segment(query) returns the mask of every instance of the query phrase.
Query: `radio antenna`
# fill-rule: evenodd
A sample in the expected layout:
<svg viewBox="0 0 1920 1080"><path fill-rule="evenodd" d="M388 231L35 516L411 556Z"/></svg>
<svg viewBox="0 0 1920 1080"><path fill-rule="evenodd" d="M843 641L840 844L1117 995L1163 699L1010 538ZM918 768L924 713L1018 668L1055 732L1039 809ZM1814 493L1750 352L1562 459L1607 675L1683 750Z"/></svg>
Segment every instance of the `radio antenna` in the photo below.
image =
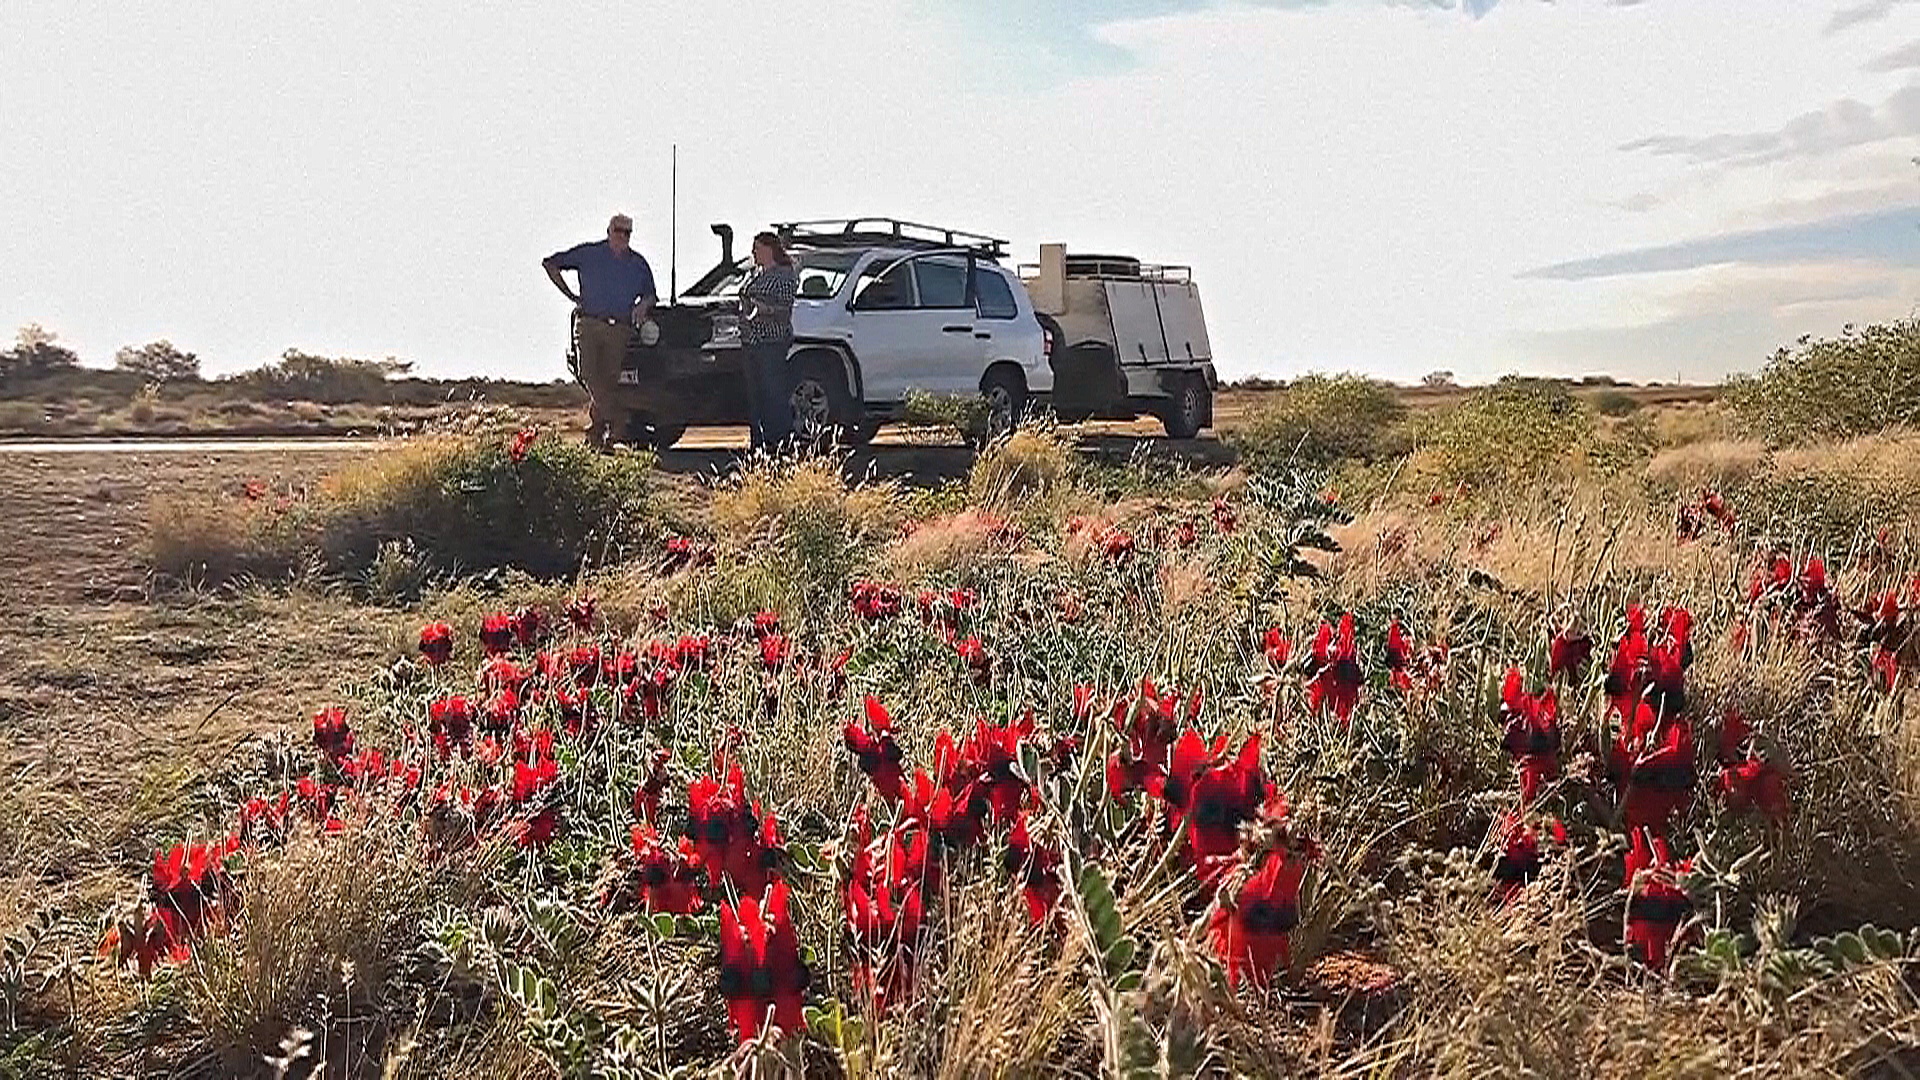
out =
<svg viewBox="0 0 1920 1080"><path fill-rule="evenodd" d="M677 143L673 143L671 149L670 182L670 288L669 307L677 302Z"/></svg>

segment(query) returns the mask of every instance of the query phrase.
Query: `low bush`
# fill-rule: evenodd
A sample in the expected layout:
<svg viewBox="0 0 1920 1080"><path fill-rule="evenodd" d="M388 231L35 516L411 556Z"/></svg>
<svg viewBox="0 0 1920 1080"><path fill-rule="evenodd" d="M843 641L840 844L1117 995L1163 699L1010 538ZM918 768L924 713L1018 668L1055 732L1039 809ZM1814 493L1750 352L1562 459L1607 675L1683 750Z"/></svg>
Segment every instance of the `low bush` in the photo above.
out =
<svg viewBox="0 0 1920 1080"><path fill-rule="evenodd" d="M327 478L306 498L247 497L238 505L222 496L158 500L152 512L151 554L154 568L166 577L214 584L239 576L282 578L309 564L329 574L387 582L512 567L538 575L569 574L586 566L613 562L640 550L658 527L650 489L653 459L649 453L603 455L547 435L516 451L502 436L427 438L360 461Z"/></svg>
<svg viewBox="0 0 1920 1080"><path fill-rule="evenodd" d="M860 564L897 533L901 520L901 497L892 483L848 484L836 459L816 457L800 459L769 459L743 469L714 493L709 518L727 561L774 568L794 597L793 609L808 611L835 603Z"/></svg>
<svg viewBox="0 0 1920 1080"><path fill-rule="evenodd" d="M1562 382L1506 376L1494 385L1473 390L1457 405L1431 419L1421 442L1435 453L1441 483L1485 487L1510 479L1564 474L1593 430L1592 418Z"/></svg>
<svg viewBox="0 0 1920 1080"><path fill-rule="evenodd" d="M1779 349L1757 375L1737 377L1728 384L1725 400L1748 432L1775 445L1855 437L1920 423L1920 316L1888 324L1846 328L1837 339L1802 338L1792 347Z"/></svg>
<svg viewBox="0 0 1920 1080"><path fill-rule="evenodd" d="M1405 438L1398 428L1406 412L1397 392L1390 384L1352 374L1309 374L1263 397L1246 421L1222 434L1249 469L1263 472L1291 464L1322 465L1345 459L1372 460L1405 450Z"/></svg>
<svg viewBox="0 0 1920 1080"><path fill-rule="evenodd" d="M1049 432L1023 429L982 450L969 470L969 489L974 499L983 505L1017 507L1049 498L1070 485L1074 466L1073 448L1064 440Z"/></svg>

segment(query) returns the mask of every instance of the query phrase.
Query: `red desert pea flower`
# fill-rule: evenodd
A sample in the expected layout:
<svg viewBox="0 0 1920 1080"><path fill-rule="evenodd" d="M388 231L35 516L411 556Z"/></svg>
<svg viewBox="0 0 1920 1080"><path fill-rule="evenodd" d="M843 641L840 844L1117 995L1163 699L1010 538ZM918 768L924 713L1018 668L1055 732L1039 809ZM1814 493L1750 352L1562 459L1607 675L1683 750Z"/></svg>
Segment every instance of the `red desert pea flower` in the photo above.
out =
<svg viewBox="0 0 1920 1080"><path fill-rule="evenodd" d="M353 753L354 735L349 725L345 708L337 706L328 706L317 711L312 718L314 744L327 757L336 761L349 757Z"/></svg>
<svg viewBox="0 0 1920 1080"><path fill-rule="evenodd" d="M524 606L515 610L507 619L514 639L522 646L531 646L537 643L544 635L546 628L546 618L540 609L532 606Z"/></svg>
<svg viewBox="0 0 1920 1080"><path fill-rule="evenodd" d="M1559 776L1558 756L1561 746L1561 736L1557 723L1557 694L1549 688L1536 694L1526 693L1519 669L1513 668L1508 671L1503 684L1501 710L1504 749L1512 757L1519 772L1522 804L1531 804L1541 785Z"/></svg>
<svg viewBox="0 0 1920 1080"><path fill-rule="evenodd" d="M811 976L801 958L788 907L788 891L784 882L776 882L768 891L764 908L754 896L744 896L736 903L720 904L720 959L719 992L727 1004L729 1019L740 1042L755 1040L769 1017L781 1031L789 1034L803 1029L802 998Z"/></svg>
<svg viewBox="0 0 1920 1080"><path fill-rule="evenodd" d="M434 621L423 626L419 634L419 650L424 660L430 664L437 666L443 664L451 657L453 649L453 631L450 625L441 621Z"/></svg>
<svg viewBox="0 0 1920 1080"><path fill-rule="evenodd" d="M1548 678L1566 677L1570 681L1577 681L1581 676L1592 654L1593 642L1576 615L1550 639L1548 653L1549 657Z"/></svg>
<svg viewBox="0 0 1920 1080"><path fill-rule="evenodd" d="M723 763L724 779L705 774L692 782L688 789L689 834L704 866L712 873L724 875L742 895L759 896L776 873L782 853L775 816L764 813L745 796L743 770L738 762Z"/></svg>
<svg viewBox="0 0 1920 1080"><path fill-rule="evenodd" d="M1005 866L1010 876L1020 883L1030 922L1036 926L1043 922L1059 900L1062 888L1058 872L1062 859L1059 850L1052 845L1036 842L1031 833L1028 813L1022 812L1016 819L1008 837Z"/></svg>
<svg viewBox="0 0 1920 1080"><path fill-rule="evenodd" d="M1660 831L1689 805L1697 776L1691 727L1682 715L1662 719L1649 703L1642 701L1629 719L1624 719L1610 759L1609 772L1620 793L1622 821L1628 829L1649 828Z"/></svg>
<svg viewBox="0 0 1920 1080"><path fill-rule="evenodd" d="M514 433L508 445L508 452L511 460L516 463L523 462L528 456L532 447L538 436L537 430L530 428L523 428Z"/></svg>
<svg viewBox="0 0 1920 1080"><path fill-rule="evenodd" d="M135 962L143 975L147 974L157 960L176 964L186 960L193 944L221 919L231 894L231 883L224 860L236 850L236 842L231 839L209 844L181 843L154 855L149 882L148 901L129 918L109 930L101 946L102 955L113 955L118 963Z"/></svg>
<svg viewBox="0 0 1920 1080"><path fill-rule="evenodd" d="M1223 734L1210 749L1197 731L1189 727L1174 748L1163 791L1170 821L1187 840L1189 855L1201 881L1210 883L1218 879L1239 847L1239 826L1258 814L1270 791L1260 765L1260 739L1257 733L1248 737L1234 758L1226 758L1227 740Z"/></svg>
<svg viewBox="0 0 1920 1080"><path fill-rule="evenodd" d="M470 742L471 731L476 711L469 699L461 695L453 695L433 701L429 706L429 732L436 751L442 758L448 757L455 746L466 749Z"/></svg>
<svg viewBox="0 0 1920 1080"><path fill-rule="evenodd" d="M1643 829L1633 829L1630 849L1625 860L1625 883L1628 894L1625 941L1629 955L1655 970L1665 970L1671 946L1692 911L1691 901L1679 884L1680 877L1691 871L1692 862L1673 863L1664 839Z"/></svg>
<svg viewBox="0 0 1920 1080"><path fill-rule="evenodd" d="M1389 682L1398 690L1405 692L1412 690L1412 681L1407 669L1411 659L1411 646L1397 617L1389 623L1385 647L1385 664L1389 673Z"/></svg>
<svg viewBox="0 0 1920 1080"><path fill-rule="evenodd" d="M789 645L785 635L776 631L769 631L760 638L759 645L763 666L769 670L776 670L785 665L789 655Z"/></svg>
<svg viewBox="0 0 1920 1080"><path fill-rule="evenodd" d="M1543 837L1550 840L1555 847L1564 848L1568 840L1565 826L1556 818L1547 817L1538 822L1530 822L1519 813L1507 810L1494 824L1492 835L1493 849L1498 852L1492 871L1497 899L1510 903L1537 874L1541 866Z"/></svg>
<svg viewBox="0 0 1920 1080"><path fill-rule="evenodd" d="M642 822L649 823L657 821L659 817L661 800L671 778L668 767L672 752L662 747L654 753L649 774L637 787L632 802L632 810L635 817Z"/></svg>
<svg viewBox="0 0 1920 1080"><path fill-rule="evenodd" d="M1109 793L1117 799L1135 790L1143 790L1156 798L1162 793L1171 749L1179 736L1181 723L1191 726L1197 723L1203 702L1202 692L1197 688L1185 699L1175 690L1161 691L1150 679L1142 679L1139 695L1121 698L1113 705L1112 718L1123 739L1123 746L1109 758L1107 768Z"/></svg>
<svg viewBox="0 0 1920 1080"><path fill-rule="evenodd" d="M891 716L877 699L870 695L864 698L865 726L854 723L847 724L844 730L844 740L862 772L868 776L881 796L891 802L899 802L903 794L903 752L893 737Z"/></svg>
<svg viewBox="0 0 1920 1080"><path fill-rule="evenodd" d="M570 622L576 630L584 633L592 630L596 620L597 600L593 595L583 593L572 598L566 606L565 613Z"/></svg>
<svg viewBox="0 0 1920 1080"><path fill-rule="evenodd" d="M484 649L491 655L498 655L512 648L515 638L515 629L513 617L500 611L484 616L480 630L480 639Z"/></svg>
<svg viewBox="0 0 1920 1080"><path fill-rule="evenodd" d="M1729 809L1737 813L1757 811L1774 822L1783 822L1790 812L1786 774L1765 758L1756 757L1721 766L1716 787Z"/></svg>
<svg viewBox="0 0 1920 1080"><path fill-rule="evenodd" d="M1261 643L1262 652L1271 668L1277 671L1285 668L1291 655L1291 641L1276 627L1264 631Z"/></svg>
<svg viewBox="0 0 1920 1080"><path fill-rule="evenodd" d="M675 848L666 846L657 830L651 824L633 825L630 830L631 849L635 860L639 899L650 912L684 914L696 912L702 905L701 891L705 882L705 872L691 843L683 838Z"/></svg>
<svg viewBox="0 0 1920 1080"><path fill-rule="evenodd" d="M871 621L898 616L902 607L902 595L899 589L890 585L865 580L853 582L849 587L849 598L854 612L862 618Z"/></svg>
<svg viewBox="0 0 1920 1080"><path fill-rule="evenodd" d="M1290 963L1290 931L1299 924L1298 902L1306 863L1302 853L1282 848L1265 853L1251 872L1231 878L1221 888L1209 921L1209 937L1217 956L1225 968L1230 987L1245 981L1264 987L1276 971Z"/></svg>
<svg viewBox="0 0 1920 1080"><path fill-rule="evenodd" d="M921 823L904 818L875 841L871 836L871 828L864 811L856 809L850 842L854 855L841 900L853 946L852 973L856 987L872 999L877 1010L906 997L913 984L917 948L924 923L926 898L939 888L938 864L931 857L930 835Z"/></svg>
<svg viewBox="0 0 1920 1080"><path fill-rule="evenodd" d="M1331 712L1344 724L1350 723L1352 713L1357 703L1363 676L1357 657L1354 616L1349 611L1341 616L1337 638L1333 626L1323 622L1312 645L1312 665L1309 671L1309 706L1317 713Z"/></svg>

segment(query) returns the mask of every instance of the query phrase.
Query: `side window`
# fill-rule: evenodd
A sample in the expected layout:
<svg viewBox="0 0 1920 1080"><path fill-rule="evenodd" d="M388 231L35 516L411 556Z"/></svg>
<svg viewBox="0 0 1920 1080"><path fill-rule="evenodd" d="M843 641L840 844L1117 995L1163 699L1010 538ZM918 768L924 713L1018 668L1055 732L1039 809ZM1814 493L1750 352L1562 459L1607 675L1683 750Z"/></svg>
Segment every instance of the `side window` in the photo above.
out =
<svg viewBox="0 0 1920 1080"><path fill-rule="evenodd" d="M878 259L863 270L856 286L854 307L861 310L895 310L908 309L914 306L912 263Z"/></svg>
<svg viewBox="0 0 1920 1080"><path fill-rule="evenodd" d="M968 307L966 263L928 258L917 261L916 277L919 289L920 308L958 309Z"/></svg>
<svg viewBox="0 0 1920 1080"><path fill-rule="evenodd" d="M1018 305L1004 275L993 268L977 265L974 270L974 281L980 317L992 319L1015 319L1018 315Z"/></svg>

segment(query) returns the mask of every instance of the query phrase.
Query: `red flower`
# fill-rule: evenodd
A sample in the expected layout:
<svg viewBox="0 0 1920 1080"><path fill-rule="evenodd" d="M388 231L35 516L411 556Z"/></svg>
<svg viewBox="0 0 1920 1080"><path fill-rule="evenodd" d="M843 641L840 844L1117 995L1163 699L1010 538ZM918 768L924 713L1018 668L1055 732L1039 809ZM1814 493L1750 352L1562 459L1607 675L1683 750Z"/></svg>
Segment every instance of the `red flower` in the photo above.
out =
<svg viewBox="0 0 1920 1080"><path fill-rule="evenodd" d="M1592 640L1576 622L1554 635L1549 644L1549 679L1565 675L1569 681L1578 681L1590 658L1593 646Z"/></svg>
<svg viewBox="0 0 1920 1080"><path fill-rule="evenodd" d="M852 972L856 986L873 999L876 1010L903 999L911 989L919 940L924 924L925 898L939 888L938 864L932 860L929 834L916 819L904 818L876 841L870 838L870 827L864 811L856 811L850 844L855 854L842 899L844 912L853 941Z"/></svg>
<svg viewBox="0 0 1920 1080"><path fill-rule="evenodd" d="M1260 739L1257 733L1248 737L1232 760L1226 760L1226 736L1218 737L1211 750L1196 730L1188 728L1174 749L1163 791L1170 822L1188 841L1188 853L1201 881L1211 884L1227 869L1230 858L1239 850L1239 825L1257 815L1270 793L1260 762Z"/></svg>
<svg viewBox="0 0 1920 1080"><path fill-rule="evenodd" d="M1284 848L1268 852L1252 873L1236 886L1230 883L1221 890L1209 921L1209 936L1217 955L1226 969L1229 986L1236 986L1243 980L1265 986L1277 970L1290 963L1289 934L1299 923L1298 900L1306 863L1301 854Z"/></svg>
<svg viewBox="0 0 1920 1080"><path fill-rule="evenodd" d="M649 911L658 913L687 914L698 910L702 905L701 891L706 876L690 841L682 839L677 847L667 848L658 832L651 824L635 824L630 831L631 845L636 864L640 899Z"/></svg>
<svg viewBox="0 0 1920 1080"><path fill-rule="evenodd" d="M1319 714L1329 710L1344 724L1349 724L1364 679L1357 658L1354 617L1349 611L1341 616L1337 640L1332 626L1323 622L1316 636L1312 649L1312 665L1309 672L1309 707Z"/></svg>
<svg viewBox="0 0 1920 1080"><path fill-rule="evenodd" d="M1678 886L1678 878L1691 870L1691 860L1676 864L1671 860L1665 840L1641 828L1632 832L1632 846L1625 859L1626 887L1628 891L1626 945L1630 956L1657 970L1665 970L1670 947L1691 912L1691 900Z"/></svg>
<svg viewBox="0 0 1920 1080"><path fill-rule="evenodd" d="M902 751L893 737L891 717L876 698L870 695L864 701L866 727L851 722L844 728L844 740L849 750L854 754L859 767L870 779L881 796L891 802L900 802L903 792Z"/></svg>
<svg viewBox="0 0 1920 1080"><path fill-rule="evenodd" d="M1390 622L1385 647L1385 663L1389 673L1389 682L1397 689L1404 693L1412 690L1412 680L1407 670L1410 660L1411 648L1400 622L1397 618Z"/></svg>
<svg viewBox="0 0 1920 1080"><path fill-rule="evenodd" d="M513 646L516 631L513 618L505 613L495 612L484 617L480 631L480 639L485 650L491 655L497 655L505 652Z"/></svg>
<svg viewBox="0 0 1920 1080"><path fill-rule="evenodd" d="M540 609L529 606L523 606L512 613L508 618L508 623L514 638L521 646L532 646L543 636L546 628L546 620Z"/></svg>
<svg viewBox="0 0 1920 1080"><path fill-rule="evenodd" d="M429 732L436 751L442 758L448 757L455 746L465 750L469 744L475 709L465 696L455 695L433 701L429 706Z"/></svg>
<svg viewBox="0 0 1920 1080"><path fill-rule="evenodd" d="M1661 718L1648 703L1642 702L1622 727L1612 753L1609 771L1620 792L1623 823L1630 829L1648 828L1662 832L1670 820L1688 807L1697 776L1691 727L1683 716Z"/></svg>
<svg viewBox="0 0 1920 1080"><path fill-rule="evenodd" d="M1261 648L1271 668L1277 671L1285 668L1291 653L1291 644L1288 638L1284 636L1279 628L1275 627L1265 631L1262 637Z"/></svg>
<svg viewBox="0 0 1920 1080"><path fill-rule="evenodd" d="M327 757L337 762L353 754L354 734L349 726L345 709L338 706L330 706L317 711L313 717L313 738L315 746Z"/></svg>
<svg viewBox="0 0 1920 1080"><path fill-rule="evenodd" d="M984 683L991 677L992 657L978 636L971 635L955 642L953 646L956 653L966 666L976 683Z"/></svg>
<svg viewBox="0 0 1920 1080"><path fill-rule="evenodd" d="M524 428L519 430L512 436L508 449L511 460L516 463L523 462L528 455L538 435L536 430L532 428Z"/></svg>
<svg viewBox="0 0 1920 1080"><path fill-rule="evenodd" d="M1602 687L1614 714L1624 719L1635 715L1644 692L1648 651L1644 608L1634 604L1626 610L1627 627L1617 645Z"/></svg>
<svg viewBox="0 0 1920 1080"><path fill-rule="evenodd" d="M1009 835L1005 863L1008 873L1021 883L1022 893L1031 923L1036 926L1043 922L1059 900L1062 888L1058 873L1062 858L1060 852L1052 846L1035 842L1030 833L1027 814L1022 812L1016 819Z"/></svg>
<svg viewBox="0 0 1920 1080"><path fill-rule="evenodd" d="M1541 864L1542 828L1556 846L1565 847L1567 835L1563 824L1556 818L1545 818L1538 829L1519 814L1508 810L1495 822L1493 836L1495 849L1499 851L1492 873L1498 898L1503 902L1511 902L1537 874Z"/></svg>
<svg viewBox="0 0 1920 1080"><path fill-rule="evenodd" d="M1519 771L1522 803L1530 805L1542 784L1559 776L1558 755L1561 745L1561 737L1557 724L1557 696L1551 688L1532 695L1524 691L1522 676L1518 668L1512 668L1505 678L1502 695L1503 747L1513 759Z"/></svg>
<svg viewBox="0 0 1920 1080"><path fill-rule="evenodd" d="M1077 721L1087 724L1091 721L1095 691L1093 686L1086 684L1075 684L1072 688L1072 697L1071 716Z"/></svg>
<svg viewBox="0 0 1920 1080"><path fill-rule="evenodd" d="M1018 813L1028 791L1028 783L1015 770L1021 743L1034 735L1033 716L1029 711L1016 721L1004 726L990 725L983 719L977 721L974 734L957 746L949 733L942 731L935 742L935 777L947 799L944 804L934 797L947 828L968 842L977 838L987 816L999 823L1011 822Z"/></svg>
<svg viewBox="0 0 1920 1080"><path fill-rule="evenodd" d="M788 891L784 882L775 882L767 894L764 910L753 895L743 896L737 904L721 903L719 991L727 1003L729 1018L740 1042L756 1039L771 1010L773 1024L788 1035L803 1029L802 998L811 976L801 959L788 908Z"/></svg>
<svg viewBox="0 0 1920 1080"><path fill-rule="evenodd" d="M780 669L787 661L789 654L789 645L785 635L776 631L769 631L760 638L759 645L763 666L771 671Z"/></svg>
<svg viewBox="0 0 1920 1080"><path fill-rule="evenodd" d="M230 897L231 883L223 862L236 848L234 840L205 844L180 843L154 855L149 884L149 902L133 918L109 930L100 952L114 956L119 963L135 962L143 975L147 974L155 962L182 963L188 958L193 943L219 922Z"/></svg>
<svg viewBox="0 0 1920 1080"><path fill-rule="evenodd" d="M741 895L760 896L771 878L775 878L782 853L775 816L763 813L746 798L742 768L737 762L726 763L724 781L705 774L688 785L689 833L701 862L710 872L724 875Z"/></svg>
<svg viewBox="0 0 1920 1080"><path fill-rule="evenodd" d="M593 595L583 593L572 598L566 606L565 613L576 631L587 632L592 631L596 618L597 600Z"/></svg>
<svg viewBox="0 0 1920 1080"><path fill-rule="evenodd" d="M633 815L642 822L650 823L658 820L661 800L670 778L668 767L672 752L662 747L654 753L648 777L636 789L632 802Z"/></svg>
<svg viewBox="0 0 1920 1080"><path fill-rule="evenodd" d="M1217 531L1223 534L1233 533L1237 527L1237 517L1231 506L1222 498L1216 496L1211 501L1211 516Z"/></svg>
<svg viewBox="0 0 1920 1080"><path fill-rule="evenodd" d="M423 658L430 664L437 666L445 663L451 656L453 649L453 632L451 626L444 622L435 621L422 626L419 636L419 650Z"/></svg>
<svg viewBox="0 0 1920 1080"><path fill-rule="evenodd" d="M862 618L871 621L897 616L901 610L902 598L899 589L889 585L868 581L858 581L849 585L849 595L853 611Z"/></svg>
<svg viewBox="0 0 1920 1080"><path fill-rule="evenodd" d="M1162 693L1150 679L1143 679L1138 696L1120 698L1112 708L1112 717L1124 740L1123 747L1108 760L1108 791L1116 799L1136 790L1144 790L1154 797L1161 795L1167 773L1170 750L1178 737L1182 721L1190 726L1197 722L1203 701L1202 693L1196 688L1184 702L1177 692ZM1176 710L1184 711L1184 717L1176 718Z"/></svg>
<svg viewBox="0 0 1920 1080"><path fill-rule="evenodd" d="M1769 761L1763 758L1756 757L1720 766L1717 789L1731 811L1741 813L1756 810L1776 823L1784 821L1790 812L1786 775Z"/></svg>

